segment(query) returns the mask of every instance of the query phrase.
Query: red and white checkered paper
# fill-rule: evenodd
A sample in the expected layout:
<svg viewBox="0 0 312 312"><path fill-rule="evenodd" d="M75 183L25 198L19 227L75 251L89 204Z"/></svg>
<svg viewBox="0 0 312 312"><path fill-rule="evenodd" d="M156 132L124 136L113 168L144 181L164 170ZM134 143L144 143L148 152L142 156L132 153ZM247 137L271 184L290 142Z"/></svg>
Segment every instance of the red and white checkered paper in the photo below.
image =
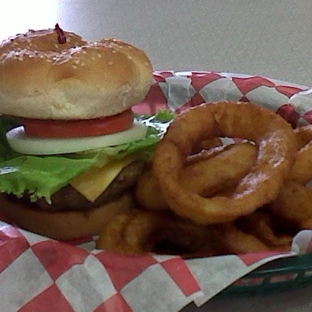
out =
<svg viewBox="0 0 312 312"><path fill-rule="evenodd" d="M241 277L265 263L281 257L286 257L295 253L312 252L311 231L300 232L294 240L292 251L288 253L264 253L223 256L188 260L184 261L179 256L162 256L158 255L130 256L94 249L94 238L71 242L58 242L17 228L0 219L0 311L5 312L55 311L70 312L109 311L128 312L163 311L172 312L179 311L192 302L199 306L203 304ZM312 122L312 91L305 87L257 76L210 72L180 72L165 71L154 73L154 80L145 101L134 108L137 112L154 113L160 108L169 108L178 112L204 102L224 100L241 101L250 101L269 108L279 113L294 126Z"/></svg>

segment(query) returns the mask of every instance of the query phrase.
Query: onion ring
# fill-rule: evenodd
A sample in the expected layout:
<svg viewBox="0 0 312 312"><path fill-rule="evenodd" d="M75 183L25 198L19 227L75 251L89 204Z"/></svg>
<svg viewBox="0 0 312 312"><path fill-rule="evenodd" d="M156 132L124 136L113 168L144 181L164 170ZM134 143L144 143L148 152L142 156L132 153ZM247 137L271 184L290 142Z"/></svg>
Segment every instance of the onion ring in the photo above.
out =
<svg viewBox="0 0 312 312"><path fill-rule="evenodd" d="M212 149L216 147L220 147L223 146L223 142L222 141L219 137L217 137L210 139L206 139L197 143L193 148L192 154L193 153L195 154L202 151L203 150L208 150Z"/></svg>
<svg viewBox="0 0 312 312"><path fill-rule="evenodd" d="M251 234L245 233L241 230L236 227L233 223L223 223L216 226L217 230L220 231L218 236L220 237L228 252L228 253L239 254L250 253L254 252L267 251L273 250L263 242Z"/></svg>
<svg viewBox="0 0 312 312"><path fill-rule="evenodd" d="M133 216L134 210L127 214L123 213L117 215L108 222L103 228L96 242L96 249L104 249L119 252L132 253L132 249L130 247L124 239L123 231L127 224Z"/></svg>
<svg viewBox="0 0 312 312"><path fill-rule="evenodd" d="M268 212L261 211L257 210L257 211L249 215L238 218L235 222L238 228L248 233L253 235L270 247L277 247L281 250L290 250L291 245L293 236L289 233L285 233L284 231L276 231L274 221L272 215Z"/></svg>
<svg viewBox="0 0 312 312"><path fill-rule="evenodd" d="M312 228L307 224L312 224L312 209L311 205L312 201L312 189L305 186L295 181L289 180L285 184L281 191L279 197L271 204L271 208L272 212L280 217L293 222L297 225L299 229L303 229Z"/></svg>
<svg viewBox="0 0 312 312"><path fill-rule="evenodd" d="M119 215L110 220L104 228L97 241L96 248L131 254L145 254L149 253L166 254L178 254L187 257L193 257L197 255L216 255L222 252L221 246L212 234L212 229L206 226L202 226L194 223L188 220L182 219L170 213L164 213L145 211L137 209Z"/></svg>
<svg viewBox="0 0 312 312"><path fill-rule="evenodd" d="M311 180L312 176L312 140L298 151L296 160L292 168L291 173L289 179L296 181L299 183L304 184L308 183Z"/></svg>
<svg viewBox="0 0 312 312"><path fill-rule="evenodd" d="M296 154L296 139L291 127L284 119L275 113L251 103L241 102L218 102L203 104L185 111L176 117L170 125L163 139L158 143L153 162L153 171L158 181L165 198L170 208L177 214L191 219L198 223L205 224L225 222L233 220L237 217L251 213L261 206L276 198L285 180L288 176ZM195 143L206 138L214 138L219 131L225 137L244 138L254 142L259 149L257 160L247 175L241 180L232 196L217 196L207 199L182 187L179 182L179 176L185 159L191 152Z"/></svg>
<svg viewBox="0 0 312 312"><path fill-rule="evenodd" d="M158 183L151 169L146 169L144 173L140 176L137 182L136 189L136 197L138 201L143 207L144 209L151 210L165 210L169 208L164 198Z"/></svg>
<svg viewBox="0 0 312 312"><path fill-rule="evenodd" d="M257 148L252 144L247 142L245 143L239 143L228 145L226 149L221 153L212 158L185 167L180 171L179 181L182 187L186 190L197 193L203 197L210 197L213 195L226 189L233 189L239 182L249 171L256 159L257 155Z"/></svg>
<svg viewBox="0 0 312 312"><path fill-rule="evenodd" d="M298 145L298 150L299 150L312 140L312 125L310 124L295 129L293 130L295 134Z"/></svg>
<svg viewBox="0 0 312 312"><path fill-rule="evenodd" d="M184 165L188 166L204 160L206 160L215 156L221 153L225 150L228 149L228 145L221 145L223 146L219 146L209 149L204 149L197 153L193 154L190 155L186 157Z"/></svg>
<svg viewBox="0 0 312 312"><path fill-rule="evenodd" d="M209 150L216 155L189 165L183 167L180 174L179 181L183 187L203 196L208 197L227 188L231 188L235 187L242 177L246 175L256 160L257 152L257 148L250 142L232 144L227 146L222 146L222 150L216 153L214 149L219 149L219 147ZM151 170L146 170L138 181L136 189L136 197L145 209L156 210L168 209L168 206L160 188L159 184Z"/></svg>

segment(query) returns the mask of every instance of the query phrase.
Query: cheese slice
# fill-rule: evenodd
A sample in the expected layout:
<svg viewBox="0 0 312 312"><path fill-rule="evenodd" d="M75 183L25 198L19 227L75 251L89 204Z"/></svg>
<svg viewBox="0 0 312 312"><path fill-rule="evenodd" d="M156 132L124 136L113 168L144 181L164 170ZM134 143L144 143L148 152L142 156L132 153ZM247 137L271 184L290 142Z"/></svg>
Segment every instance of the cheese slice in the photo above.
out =
<svg viewBox="0 0 312 312"><path fill-rule="evenodd" d="M117 176L121 171L125 167L135 160L137 157L134 153L121 159L114 160L110 162L101 168L95 167L92 168L86 172L81 174L70 181L69 184L88 199L89 201L94 202L105 190Z"/></svg>

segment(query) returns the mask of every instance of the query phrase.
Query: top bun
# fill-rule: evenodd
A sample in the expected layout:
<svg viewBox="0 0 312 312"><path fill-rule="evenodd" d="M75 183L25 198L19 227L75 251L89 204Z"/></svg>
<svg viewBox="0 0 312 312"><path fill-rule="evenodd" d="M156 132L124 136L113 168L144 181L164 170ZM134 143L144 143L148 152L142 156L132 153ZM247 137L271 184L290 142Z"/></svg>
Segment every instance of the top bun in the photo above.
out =
<svg viewBox="0 0 312 312"><path fill-rule="evenodd" d="M152 66L150 60L144 52L129 44L115 39L105 39L95 42L84 41L81 37L73 33L62 31L57 24L55 29L51 29L35 31L31 30L24 34L19 34L2 42L0 46L0 114L29 118L66 120L75 119L89 119L114 115L123 111L143 100L149 89L152 79Z"/></svg>

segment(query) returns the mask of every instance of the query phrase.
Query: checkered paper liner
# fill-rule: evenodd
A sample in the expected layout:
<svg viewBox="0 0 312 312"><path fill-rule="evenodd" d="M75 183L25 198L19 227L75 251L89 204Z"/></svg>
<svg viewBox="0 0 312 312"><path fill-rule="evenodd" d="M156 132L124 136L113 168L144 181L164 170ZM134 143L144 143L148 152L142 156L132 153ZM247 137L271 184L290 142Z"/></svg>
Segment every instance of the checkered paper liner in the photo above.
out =
<svg viewBox="0 0 312 312"><path fill-rule="evenodd" d="M21 312L40 311L50 312L59 311L66 312L111 311L126 312L135 311L163 311L172 312L179 311L193 301L199 307L237 280L264 264L275 259L312 251L312 231L302 231L294 238L292 250L286 253L269 252L239 255L232 255L185 260L177 256L162 255L128 256L102 250L95 250L94 237L72 242L59 242L17 228L4 220L0 221L0 310L4 312L23 311ZM279 113L294 126L312 122L312 90L306 87L257 76L210 72L183 72L163 71L154 73L154 79L149 93L143 102L135 107L135 111L143 113L154 113L160 108L169 108L177 112L204 102L225 100L238 101L250 101L269 108Z"/></svg>

